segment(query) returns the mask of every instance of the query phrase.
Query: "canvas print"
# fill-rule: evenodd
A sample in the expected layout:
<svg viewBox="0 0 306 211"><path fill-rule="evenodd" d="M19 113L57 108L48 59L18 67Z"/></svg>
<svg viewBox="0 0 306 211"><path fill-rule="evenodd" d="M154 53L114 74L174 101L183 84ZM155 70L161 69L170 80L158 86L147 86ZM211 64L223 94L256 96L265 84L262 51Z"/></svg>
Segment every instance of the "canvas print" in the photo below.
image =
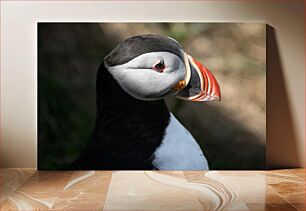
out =
<svg viewBox="0 0 306 211"><path fill-rule="evenodd" d="M38 169L75 170L184 170L265 169L266 139L266 25L261 23L38 23Z"/></svg>

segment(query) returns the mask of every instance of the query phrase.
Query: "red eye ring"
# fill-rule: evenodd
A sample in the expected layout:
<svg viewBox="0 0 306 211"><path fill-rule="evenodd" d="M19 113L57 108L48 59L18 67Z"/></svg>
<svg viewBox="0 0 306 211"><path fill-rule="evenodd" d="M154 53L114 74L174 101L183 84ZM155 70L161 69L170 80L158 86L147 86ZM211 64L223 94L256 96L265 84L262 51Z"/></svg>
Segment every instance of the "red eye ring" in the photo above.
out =
<svg viewBox="0 0 306 211"><path fill-rule="evenodd" d="M163 72L165 68L165 65L164 60L159 60L158 62L153 65L152 69L158 71L159 72Z"/></svg>

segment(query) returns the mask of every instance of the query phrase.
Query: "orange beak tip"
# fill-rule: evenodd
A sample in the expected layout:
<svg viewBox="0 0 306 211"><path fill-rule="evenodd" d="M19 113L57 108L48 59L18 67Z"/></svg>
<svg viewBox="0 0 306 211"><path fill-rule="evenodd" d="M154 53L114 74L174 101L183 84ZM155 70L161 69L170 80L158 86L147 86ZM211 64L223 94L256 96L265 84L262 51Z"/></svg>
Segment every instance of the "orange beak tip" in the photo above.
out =
<svg viewBox="0 0 306 211"><path fill-rule="evenodd" d="M184 80L185 81L181 81L174 86L173 89L179 91L177 97L182 99L189 100L195 102L200 102L221 101L221 96L220 87L217 80L211 72L201 63L192 57L184 53L184 59L186 67L186 76ZM193 94L189 95L186 95L191 89ZM186 90L181 93L180 95L180 90ZM188 83L190 85L187 87Z"/></svg>

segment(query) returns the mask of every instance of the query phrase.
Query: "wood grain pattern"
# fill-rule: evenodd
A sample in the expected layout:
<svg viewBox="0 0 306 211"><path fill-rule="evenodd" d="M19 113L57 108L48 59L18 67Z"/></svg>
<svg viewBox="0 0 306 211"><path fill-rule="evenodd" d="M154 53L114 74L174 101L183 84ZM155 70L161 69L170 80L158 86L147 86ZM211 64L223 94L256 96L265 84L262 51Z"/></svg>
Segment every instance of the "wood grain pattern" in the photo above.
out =
<svg viewBox="0 0 306 211"><path fill-rule="evenodd" d="M35 170L33 169L1 169L0 171L1 191L0 203L1 203L14 193L29 177L35 173Z"/></svg>
<svg viewBox="0 0 306 211"><path fill-rule="evenodd" d="M270 171L156 171L38 171L32 169L2 169L0 173L1 185L1 210L274 210L305 210L305 169L294 169Z"/></svg>
<svg viewBox="0 0 306 211"><path fill-rule="evenodd" d="M19 210L44 210L51 209L56 200L71 177L73 172L55 171L38 171L32 175L24 184L13 193L11 197L8 197L4 204L14 207ZM2 207L1 205L1 209L5 209Z"/></svg>
<svg viewBox="0 0 306 211"><path fill-rule="evenodd" d="M178 171L170 172L137 171L126 171L122 172L115 172L113 174L105 205L105 210L201 210L201 206L194 196L192 190L188 188L188 182L184 177L183 173Z"/></svg>
<svg viewBox="0 0 306 211"><path fill-rule="evenodd" d="M70 181L69 181L60 195L59 198L53 206L52 208L56 210L102 210L104 205L108 188L111 178L112 172L106 171L104 172L100 171L79 171L74 173Z"/></svg>
<svg viewBox="0 0 306 211"><path fill-rule="evenodd" d="M299 170L295 171L289 170L277 170L279 171L274 171L268 172L265 174L266 178L266 182L267 186L272 187L272 189L286 201L290 203L305 203L305 177L302 175L305 175L305 171L303 172Z"/></svg>
<svg viewBox="0 0 306 211"><path fill-rule="evenodd" d="M194 192L198 199L201 203L203 209L206 210L248 210L248 208L244 201L237 197L237 192L234 192L235 189L233 189L226 185L223 181L228 180L227 178L222 177L220 182L218 178L220 178L219 172L213 171L202 172L200 171L196 171L192 172L185 172L185 175L189 183L194 185ZM233 175L229 178L233 179Z"/></svg>

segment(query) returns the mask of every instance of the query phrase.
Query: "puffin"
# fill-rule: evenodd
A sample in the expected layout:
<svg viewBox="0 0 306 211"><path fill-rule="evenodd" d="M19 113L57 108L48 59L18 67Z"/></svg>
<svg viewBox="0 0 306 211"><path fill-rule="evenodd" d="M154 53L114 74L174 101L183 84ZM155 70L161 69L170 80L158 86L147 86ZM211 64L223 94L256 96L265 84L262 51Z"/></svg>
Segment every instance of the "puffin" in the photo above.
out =
<svg viewBox="0 0 306 211"><path fill-rule="evenodd" d="M120 43L104 58L99 67L96 77L96 122L90 140L84 151L70 164L70 169L77 170L209 170L208 162L199 145L190 133L176 118L169 110L165 102L165 98L170 96L189 101L199 102L220 101L221 97L219 84L212 73L198 61L184 51L182 47L175 39L163 35L145 34L130 37Z"/></svg>

